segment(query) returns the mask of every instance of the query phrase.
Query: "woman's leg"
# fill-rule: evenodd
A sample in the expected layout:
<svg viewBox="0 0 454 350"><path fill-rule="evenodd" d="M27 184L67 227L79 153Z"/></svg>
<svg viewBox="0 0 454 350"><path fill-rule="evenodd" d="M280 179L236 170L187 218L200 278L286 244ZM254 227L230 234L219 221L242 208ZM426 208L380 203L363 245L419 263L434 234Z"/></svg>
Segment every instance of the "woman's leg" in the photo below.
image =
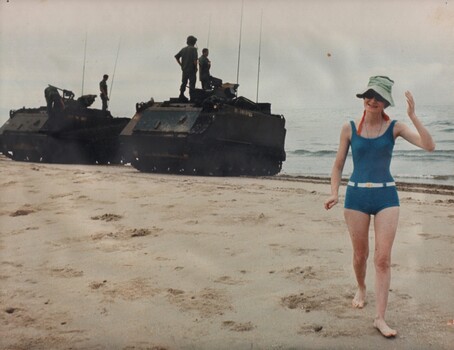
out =
<svg viewBox="0 0 454 350"><path fill-rule="evenodd" d="M391 207L380 211L375 217L374 223L375 231L375 248L374 261L376 273L375 278L376 304L376 317L373 325L386 337L396 336L397 332L389 327L385 321L385 314L387 306L391 275L391 251L396 233L399 215L399 207Z"/></svg>
<svg viewBox="0 0 454 350"><path fill-rule="evenodd" d="M370 215L355 210L345 209L344 215L351 238L353 249L353 266L358 286L358 289L352 301L353 307L359 308L363 308L366 302L366 286L365 281L366 275L367 261L369 253L369 235Z"/></svg>

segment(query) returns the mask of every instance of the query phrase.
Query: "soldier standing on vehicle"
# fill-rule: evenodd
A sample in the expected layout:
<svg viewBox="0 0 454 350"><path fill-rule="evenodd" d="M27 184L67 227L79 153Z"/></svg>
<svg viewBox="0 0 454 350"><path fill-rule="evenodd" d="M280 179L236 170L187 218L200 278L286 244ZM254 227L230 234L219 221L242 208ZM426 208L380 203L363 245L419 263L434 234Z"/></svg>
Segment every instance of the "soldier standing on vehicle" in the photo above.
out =
<svg viewBox="0 0 454 350"><path fill-rule="evenodd" d="M194 89L195 91L196 79L197 68L198 62L198 54L197 49L195 45L198 39L191 35L187 39L187 46L181 49L175 56L177 63L181 66L182 72L182 82L180 88L180 93L179 97L180 101L185 102L188 100L184 94L188 82L189 80L190 98Z"/></svg>
<svg viewBox="0 0 454 350"><path fill-rule="evenodd" d="M199 78L201 82L202 86L202 89L206 90L210 89L210 72L211 62L208 58L209 52L208 48L204 48L202 51L202 56L199 57Z"/></svg>
<svg viewBox="0 0 454 350"><path fill-rule="evenodd" d="M103 111L107 111L108 105L108 99L109 101L108 94L108 89L107 85L108 75L106 74L105 73L102 80L99 84L100 90L100 97L102 101L102 109Z"/></svg>
<svg viewBox="0 0 454 350"><path fill-rule="evenodd" d="M51 85L49 85L44 91L44 95L46 100L47 106L47 112L49 116L50 117L54 116L57 112L62 111L64 108L64 103L59 93L57 88Z"/></svg>

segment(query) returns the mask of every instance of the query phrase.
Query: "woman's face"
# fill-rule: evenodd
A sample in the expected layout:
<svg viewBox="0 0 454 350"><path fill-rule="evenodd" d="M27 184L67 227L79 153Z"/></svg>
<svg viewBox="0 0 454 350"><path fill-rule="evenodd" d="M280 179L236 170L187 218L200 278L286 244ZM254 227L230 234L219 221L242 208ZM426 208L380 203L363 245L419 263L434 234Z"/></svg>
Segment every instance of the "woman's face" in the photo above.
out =
<svg viewBox="0 0 454 350"><path fill-rule="evenodd" d="M385 102L379 99L378 101L375 97L370 98L364 97L364 109L369 112L377 113L381 113L384 111L385 107Z"/></svg>

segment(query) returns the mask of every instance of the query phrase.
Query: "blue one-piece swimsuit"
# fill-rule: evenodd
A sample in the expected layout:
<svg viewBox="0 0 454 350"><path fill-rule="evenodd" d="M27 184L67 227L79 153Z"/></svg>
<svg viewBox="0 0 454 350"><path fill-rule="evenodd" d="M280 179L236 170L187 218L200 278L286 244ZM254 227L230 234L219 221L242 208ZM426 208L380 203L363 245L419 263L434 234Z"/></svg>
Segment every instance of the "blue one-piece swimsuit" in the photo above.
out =
<svg viewBox="0 0 454 350"><path fill-rule="evenodd" d="M351 142L351 146L353 162L353 170L346 193L344 208L356 210L371 215L375 215L384 208L399 206L399 200L397 190L394 184L394 180L390 172L390 166L393 148L395 143L393 133L393 129L396 121L393 120L384 134L376 138L367 138L357 135L355 123L351 120L352 133ZM382 183L382 187L377 187L369 186L369 184L377 185Z"/></svg>

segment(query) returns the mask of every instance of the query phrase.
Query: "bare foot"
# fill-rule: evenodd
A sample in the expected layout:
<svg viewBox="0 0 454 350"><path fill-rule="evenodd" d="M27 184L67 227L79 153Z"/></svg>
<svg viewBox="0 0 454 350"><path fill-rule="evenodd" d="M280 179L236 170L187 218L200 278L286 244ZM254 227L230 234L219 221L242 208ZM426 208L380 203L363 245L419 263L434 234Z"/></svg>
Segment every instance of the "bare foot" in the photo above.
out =
<svg viewBox="0 0 454 350"><path fill-rule="evenodd" d="M352 301L352 305L354 308L358 308L361 309L365 306L366 302L366 289L364 288L365 289L358 288L358 289Z"/></svg>
<svg viewBox="0 0 454 350"><path fill-rule="evenodd" d="M393 337L394 337L397 335L397 331L393 329L390 328L383 319L377 319L377 317L374 321L374 327L380 331L382 335L388 338Z"/></svg>

